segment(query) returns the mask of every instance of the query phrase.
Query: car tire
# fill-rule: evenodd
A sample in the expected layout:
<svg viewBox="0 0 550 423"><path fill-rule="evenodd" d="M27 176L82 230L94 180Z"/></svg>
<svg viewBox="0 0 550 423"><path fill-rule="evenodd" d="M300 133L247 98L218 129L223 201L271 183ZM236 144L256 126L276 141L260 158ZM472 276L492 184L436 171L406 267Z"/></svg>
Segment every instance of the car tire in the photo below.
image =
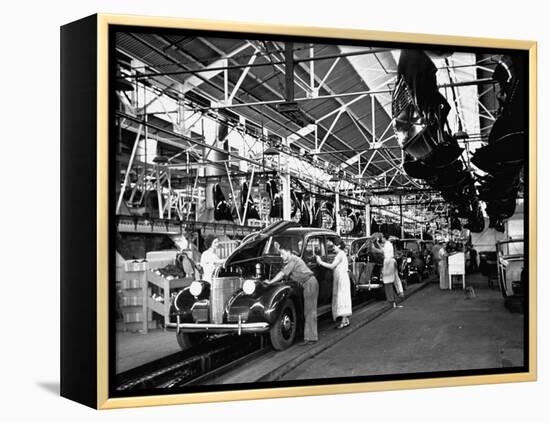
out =
<svg viewBox="0 0 550 423"><path fill-rule="evenodd" d="M352 303L352 304L357 301L360 300L360 294L357 288L354 276L349 271L348 273L350 281L350 292Z"/></svg>
<svg viewBox="0 0 550 423"><path fill-rule="evenodd" d="M177 333L176 332L176 336L178 344L182 350L187 350L197 345L203 341L206 337L206 335L199 333L186 333L181 331Z"/></svg>
<svg viewBox="0 0 550 423"><path fill-rule="evenodd" d="M295 340L297 327L297 316L295 304L292 300L286 299L282 306L280 315L270 329L270 338L272 346L276 350L283 350L291 346Z"/></svg>
<svg viewBox="0 0 550 423"><path fill-rule="evenodd" d="M413 275L412 275L407 278L407 285L414 284L421 282L421 280L418 273Z"/></svg>
<svg viewBox="0 0 550 423"><path fill-rule="evenodd" d="M386 296L384 286L383 288L383 283L381 283L381 287L378 288L373 291L375 299L379 301L384 301L386 300Z"/></svg>

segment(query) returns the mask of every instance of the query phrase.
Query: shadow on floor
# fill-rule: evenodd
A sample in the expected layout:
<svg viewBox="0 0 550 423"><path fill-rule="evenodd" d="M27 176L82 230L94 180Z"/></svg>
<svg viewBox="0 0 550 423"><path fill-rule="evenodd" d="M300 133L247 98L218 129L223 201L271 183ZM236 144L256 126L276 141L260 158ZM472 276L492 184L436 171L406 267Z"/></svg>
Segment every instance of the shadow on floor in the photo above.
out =
<svg viewBox="0 0 550 423"><path fill-rule="evenodd" d="M56 382L37 382L36 385L46 391L57 396L61 395L60 394L60 385L58 381L54 381Z"/></svg>

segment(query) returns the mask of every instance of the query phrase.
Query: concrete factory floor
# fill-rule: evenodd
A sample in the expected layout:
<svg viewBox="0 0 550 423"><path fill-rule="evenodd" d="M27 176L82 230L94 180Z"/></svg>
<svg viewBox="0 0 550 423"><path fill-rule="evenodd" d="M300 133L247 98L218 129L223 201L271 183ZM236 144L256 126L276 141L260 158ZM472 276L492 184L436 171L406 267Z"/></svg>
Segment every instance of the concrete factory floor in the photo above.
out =
<svg viewBox="0 0 550 423"><path fill-rule="evenodd" d="M142 333L124 332L117 332L116 337L116 372L117 374L175 353L181 351L176 339L175 331L166 331L159 329L150 331L146 334Z"/></svg>
<svg viewBox="0 0 550 423"><path fill-rule="evenodd" d="M392 310L354 332L346 338L284 374L279 380L290 380L365 375L379 375L439 371L514 367L523 365L524 313L512 313L505 308L500 291L488 288L486 277L476 274L467 276L467 285L475 287L476 299L466 299L463 290L441 291L437 285L429 285L403 303L403 308Z"/></svg>
<svg viewBox="0 0 550 423"><path fill-rule="evenodd" d="M312 379L349 376L380 375L438 371L514 367L523 365L524 313L513 313L506 309L500 291L488 287L487 278L479 274L467 275L466 285L474 287L476 298L466 300L465 293L457 287L451 291L441 291L437 283L419 284L410 286L402 308L392 309L386 301L379 301L354 309L351 326L342 330L334 330L332 321L324 321L320 326L318 344L306 347L295 345L282 352L272 351L208 382L218 384L276 380ZM117 374L180 351L173 331L154 330L146 334L123 332L117 333Z"/></svg>

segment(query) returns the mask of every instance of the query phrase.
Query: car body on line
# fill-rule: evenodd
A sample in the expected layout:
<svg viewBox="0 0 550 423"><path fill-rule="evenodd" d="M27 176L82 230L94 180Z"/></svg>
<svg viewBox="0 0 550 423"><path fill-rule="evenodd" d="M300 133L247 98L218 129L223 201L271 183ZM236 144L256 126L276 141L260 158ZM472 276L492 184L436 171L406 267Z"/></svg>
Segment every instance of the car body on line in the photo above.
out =
<svg viewBox="0 0 550 423"><path fill-rule="evenodd" d="M377 296L383 296L383 285L381 275L384 257L382 253L376 251L372 248L374 240L370 237L361 237L351 241L349 248L349 252L351 273L355 282L357 292L370 291L374 291Z"/></svg>
<svg viewBox="0 0 550 423"><path fill-rule="evenodd" d="M290 246L293 253L302 258L313 272L319 283L318 306L330 305L332 298L332 270L318 265L314 256L319 255L324 261L331 262L335 255L330 241L336 242L338 235L333 231L315 228L303 228L294 222L279 221L246 238L218 270L211 283L204 281L195 281L188 287L180 291L174 298L171 309L172 322L168 327L175 327L179 344L182 349L186 349L200 342L211 334L222 333L269 333L272 345L277 350L288 348L295 340L303 324L303 293L300 284L291 280L286 280L268 285L265 281L272 278L284 267L278 246L284 244ZM356 292L352 281L351 291Z"/></svg>
<svg viewBox="0 0 550 423"><path fill-rule="evenodd" d="M497 262L498 278L499 284L502 294L505 298L517 296L518 297L525 295L525 288L526 280L524 270L524 243L523 239L514 239L505 241L497 242L496 246L497 254Z"/></svg>
<svg viewBox="0 0 550 423"><path fill-rule="evenodd" d="M425 271L428 275L432 273L434 269L433 248L436 243L432 240L422 240L421 242L424 260L425 267Z"/></svg>
<svg viewBox="0 0 550 423"><path fill-rule="evenodd" d="M398 265L400 277L409 284L420 282L426 275L426 265L423 245L422 240L410 238L412 239L402 239L394 241L395 255Z"/></svg>

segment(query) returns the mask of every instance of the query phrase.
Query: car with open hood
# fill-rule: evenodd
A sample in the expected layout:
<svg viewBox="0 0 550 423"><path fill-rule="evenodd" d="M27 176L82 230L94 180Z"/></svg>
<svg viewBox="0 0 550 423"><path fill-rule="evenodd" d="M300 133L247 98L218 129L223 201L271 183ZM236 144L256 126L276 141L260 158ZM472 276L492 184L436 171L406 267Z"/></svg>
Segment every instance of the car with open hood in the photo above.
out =
<svg viewBox="0 0 550 423"><path fill-rule="evenodd" d="M182 349L187 349L214 334L226 333L245 334L250 333L255 334L268 333L273 347L278 350L286 349L294 342L303 326L303 293L300 284L292 280L284 280L278 283L268 284L264 282L274 277L284 267L279 251L279 245L289 245L293 253L302 259L313 272L319 283L318 305L320 309L329 310L332 299L332 271L317 264L315 256L319 256L325 261L331 262L335 255L333 244L339 237L334 231L316 228L303 228L294 222L280 221L244 238L241 244L226 260L223 266L218 268L211 283L203 280L193 281L190 286L183 289L174 297L171 309L172 322L168 326L175 328L178 342ZM355 287L352 279L351 290L355 294Z"/></svg>

